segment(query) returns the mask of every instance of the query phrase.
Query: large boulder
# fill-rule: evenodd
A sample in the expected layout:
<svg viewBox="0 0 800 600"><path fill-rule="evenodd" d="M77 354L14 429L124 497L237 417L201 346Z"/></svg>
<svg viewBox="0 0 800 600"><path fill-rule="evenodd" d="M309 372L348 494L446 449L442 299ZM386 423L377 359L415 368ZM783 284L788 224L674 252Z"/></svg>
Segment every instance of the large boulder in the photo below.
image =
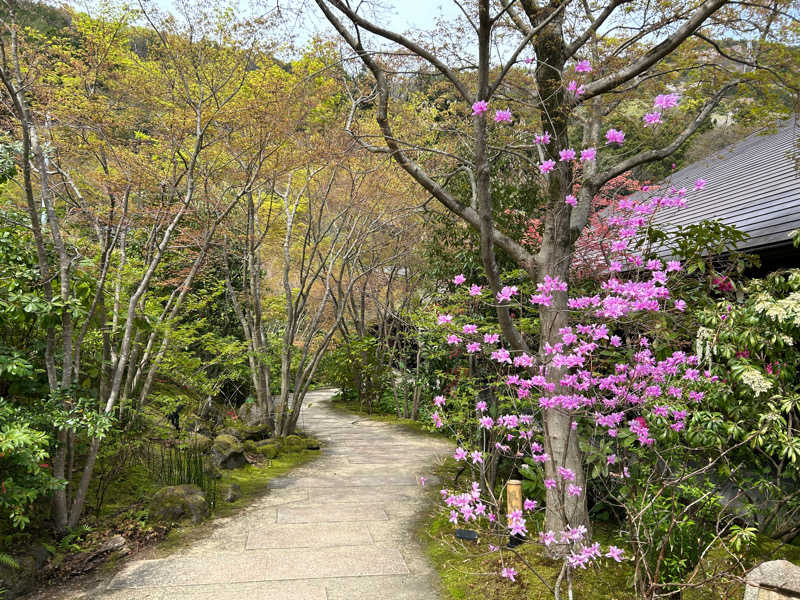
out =
<svg viewBox="0 0 800 600"><path fill-rule="evenodd" d="M210 452L213 463L217 466L223 469L234 469L245 465L247 461L244 455L244 450L242 445L234 436L227 434L221 434L215 438Z"/></svg>
<svg viewBox="0 0 800 600"><path fill-rule="evenodd" d="M243 425L240 428L240 439L245 440L251 440L255 441L270 437L271 434L268 425Z"/></svg>
<svg viewBox="0 0 800 600"><path fill-rule="evenodd" d="M209 516L210 509L202 492L198 486L186 484L177 486L171 486L162 488L155 493L149 504L149 515L152 520L167 523L171 523L189 519L194 523L199 523Z"/></svg>
<svg viewBox="0 0 800 600"><path fill-rule="evenodd" d="M749 573L746 578L747 585L745 591L744 600L780 600L800 597L800 568L787 560L776 560L763 563Z"/></svg>

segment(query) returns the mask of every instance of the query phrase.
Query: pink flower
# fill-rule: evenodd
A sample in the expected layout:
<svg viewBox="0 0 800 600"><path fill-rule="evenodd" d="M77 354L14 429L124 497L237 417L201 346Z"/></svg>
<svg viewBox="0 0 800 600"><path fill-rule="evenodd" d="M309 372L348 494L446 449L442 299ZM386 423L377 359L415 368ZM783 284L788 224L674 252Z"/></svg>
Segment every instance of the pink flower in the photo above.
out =
<svg viewBox="0 0 800 600"><path fill-rule="evenodd" d="M567 195L565 199L565 203L570 205L572 206L576 206L577 204L577 198L573 195L569 194L571 195Z"/></svg>
<svg viewBox="0 0 800 600"><path fill-rule="evenodd" d="M553 160L545 160L539 167L541 173L547 173L553 170L555 166L556 162Z"/></svg>
<svg viewBox="0 0 800 600"><path fill-rule="evenodd" d="M573 496L580 496L582 492L582 487L570 484L568 487L568 495Z"/></svg>
<svg viewBox="0 0 800 600"><path fill-rule="evenodd" d="M475 284L474 284L470 286L469 295L472 296L477 296L481 294L482 292L482 286L479 286Z"/></svg>
<svg viewBox="0 0 800 600"><path fill-rule="evenodd" d="M485 412L487 409L487 403L484 401L480 401L476 402L476 411L481 412Z"/></svg>
<svg viewBox="0 0 800 600"><path fill-rule="evenodd" d="M452 282L456 285L460 285L466 281L466 277L462 274L458 274L453 278Z"/></svg>
<svg viewBox="0 0 800 600"><path fill-rule="evenodd" d="M419 479L420 484L423 488L425 484L425 477L421 476L420 475Z"/></svg>
<svg viewBox="0 0 800 600"><path fill-rule="evenodd" d="M616 454L611 454L606 457L607 463L607 465L615 464L616 460Z"/></svg>
<svg viewBox="0 0 800 600"><path fill-rule="evenodd" d="M431 416L433 422L435 427L440 429L443 425L443 424L440 417L437 412L434 412Z"/></svg>
<svg viewBox="0 0 800 600"><path fill-rule="evenodd" d="M589 60L582 60L576 64L575 69L576 72L591 72L592 68Z"/></svg>
<svg viewBox="0 0 800 600"><path fill-rule="evenodd" d="M462 341L460 337L454 334L452 334L447 337L447 344L449 345L453 345L458 344Z"/></svg>
<svg viewBox="0 0 800 600"><path fill-rule="evenodd" d="M482 115L488 111L488 104L485 100L481 100L476 102L472 105L473 115L478 116Z"/></svg>
<svg viewBox="0 0 800 600"><path fill-rule="evenodd" d="M664 109L665 110L677 106L679 98L677 94L671 93L669 94L661 95L657 95L654 101L654 106L657 108Z"/></svg>
<svg viewBox="0 0 800 600"><path fill-rule="evenodd" d="M552 530L547 532L540 532L540 542L546 546L548 546L556 541L556 535Z"/></svg>
<svg viewBox="0 0 800 600"><path fill-rule="evenodd" d="M462 327L463 334L472 334L477 333L477 326L473 324L467 324Z"/></svg>
<svg viewBox="0 0 800 600"><path fill-rule="evenodd" d="M494 121L498 123L505 122L510 123L512 120L512 113L508 108L503 110L498 110L495 112Z"/></svg>
<svg viewBox="0 0 800 600"><path fill-rule="evenodd" d="M560 161L564 162L568 162L574 160L576 156L576 153L574 149L568 148L570 149L564 149L559 151Z"/></svg>
<svg viewBox="0 0 800 600"><path fill-rule="evenodd" d="M544 485L546 489L551 489L556 487L556 483L555 479L544 479Z"/></svg>
<svg viewBox="0 0 800 600"><path fill-rule="evenodd" d="M567 90L573 93L577 96L582 95L585 91L584 85L579 85L575 80L571 80L567 86Z"/></svg>
<svg viewBox="0 0 800 600"><path fill-rule="evenodd" d="M524 505L523 507L525 511L535 510L537 503L535 500L531 500L526 498L524 501Z"/></svg>
<svg viewBox="0 0 800 600"><path fill-rule="evenodd" d="M684 311L686 307L686 303L684 300L680 299L675 301L674 305L676 310L682 312Z"/></svg>
<svg viewBox="0 0 800 600"><path fill-rule="evenodd" d="M438 325L441 325L451 323L453 319L453 316L449 314L440 314L442 315L438 315L437 322Z"/></svg>
<svg viewBox="0 0 800 600"><path fill-rule="evenodd" d="M454 510L450 510L449 522L450 522L454 524L458 524L458 512Z"/></svg>
<svg viewBox="0 0 800 600"><path fill-rule="evenodd" d="M543 145L549 144L551 140L550 134L547 132L535 135L534 141L536 144Z"/></svg>
<svg viewBox="0 0 800 600"><path fill-rule="evenodd" d="M484 337L484 343L491 344L496 343L498 342L500 337L499 334L485 334Z"/></svg>
<svg viewBox="0 0 800 600"><path fill-rule="evenodd" d="M614 559L617 562L621 562L623 553L623 550L618 548L614 546L610 546L608 551L605 555L606 557Z"/></svg>
<svg viewBox="0 0 800 600"><path fill-rule="evenodd" d="M534 57L526 57L524 60L526 64L530 64L534 62L535 62L536 58Z"/></svg>
<svg viewBox="0 0 800 600"><path fill-rule="evenodd" d="M446 401L445 397L441 395L438 395L434 397L433 401L434 405L438 407L442 407L446 402Z"/></svg>
<svg viewBox="0 0 800 600"><path fill-rule="evenodd" d="M459 447L459 449L458 447L453 455L453 458L457 461L465 460L467 457L467 453L464 449Z"/></svg>
<svg viewBox="0 0 800 600"><path fill-rule="evenodd" d="M606 133L607 144L616 143L622 145L625 135L623 131L611 128Z"/></svg>
<svg viewBox="0 0 800 600"><path fill-rule="evenodd" d="M491 359L497 362L502 363L512 364L512 361L510 357L510 353L504 348L500 348L500 349L491 353Z"/></svg>
<svg viewBox="0 0 800 600"><path fill-rule="evenodd" d="M518 290L517 286L504 286L501 291L497 293L496 297L498 302L509 301L513 296L518 294Z"/></svg>
<svg viewBox="0 0 800 600"><path fill-rule="evenodd" d="M663 122L661 118L661 112L652 112L644 115L644 118L643 118L645 126L657 125Z"/></svg>
<svg viewBox="0 0 800 600"><path fill-rule="evenodd" d="M477 451L473 451L470 455L471 460L472 459L473 464L482 463L484 462L482 456L481 452L476 450Z"/></svg>
<svg viewBox="0 0 800 600"><path fill-rule="evenodd" d="M703 190L707 183L707 181L701 178L698 178L695 183L694 190L694 191L698 191Z"/></svg>
<svg viewBox="0 0 800 600"><path fill-rule="evenodd" d="M515 581L515 577L517 573L515 569L508 567L506 567L501 570L501 576L508 579L513 582Z"/></svg>
<svg viewBox="0 0 800 600"><path fill-rule="evenodd" d="M472 342L467 344L466 349L468 354L471 354L480 351L481 347L481 344L477 342Z"/></svg>
<svg viewBox="0 0 800 600"><path fill-rule="evenodd" d="M596 149L593 147L592 147L581 150L580 157L580 161L594 161L596 158Z"/></svg>
<svg viewBox="0 0 800 600"><path fill-rule="evenodd" d="M575 473L571 469L562 467L558 467L557 471L558 471L559 476L563 479L570 481L575 481Z"/></svg>

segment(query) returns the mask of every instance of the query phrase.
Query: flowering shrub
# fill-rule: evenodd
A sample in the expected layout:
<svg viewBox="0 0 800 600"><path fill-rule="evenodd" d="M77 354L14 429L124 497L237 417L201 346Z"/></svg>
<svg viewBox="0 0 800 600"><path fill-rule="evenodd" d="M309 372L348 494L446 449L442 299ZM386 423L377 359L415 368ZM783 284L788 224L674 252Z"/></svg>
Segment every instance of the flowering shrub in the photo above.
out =
<svg viewBox="0 0 800 600"><path fill-rule="evenodd" d="M476 300L510 309L522 334L535 337L535 328L524 327L534 322L539 310L554 306L554 298L569 291L567 282L545 275L534 290L525 290L519 285L500 285L494 294L459 274L452 279L453 286L470 289L465 310L443 313L436 319L448 347L471 356L471 369L490 373L470 413L475 423L473 435L461 433L454 459L466 464L475 477L467 490L444 489L440 492L452 523L484 528L499 541L489 549L500 550L503 535L533 537L563 560L563 569L554 589L557 595L565 576L569 586L573 570L586 568L600 559L623 561L627 552L621 547L593 542L587 524L571 519L586 504L591 480L601 482L610 501L627 510L635 502L650 502L656 483L686 496L696 493L690 482L707 474L709 467L690 464L679 473L653 470L653 457L691 448L685 437L694 414L718 379L696 355L679 348L671 350L653 346L653 339L630 325L647 314L681 314L688 305L670 291L670 281L682 273L682 263L640 253L652 217L660 207L684 207L691 192L666 186L659 196L637 202L630 198L614 199L613 211L606 215L607 230L596 246L599 288L588 294L574 294L567 299L572 324L559 329L560 342L545 344L537 357L520 350L514 351L498 332L471 320ZM658 570L671 571L661 554L653 558L652 544L644 549L640 532L655 512L642 509L630 523L634 560L646 573L637 577L637 587L647 598L660 591ZM522 509L502 516L502 488L495 485L498 464L504 461L525 474L527 492L549 490L556 506L541 505L539 498L527 498ZM569 425L566 436L575 436L582 452L580 464L555 463L551 446L554 438L544 430L547 412L563 415ZM450 393L439 395L431 421L436 429L449 425ZM595 148L559 150L559 162L595 161ZM561 509L564 530L536 530L544 512ZM655 107L663 111L676 106L678 99L672 94L657 97ZM612 128L606 132L607 145L623 145L625 132ZM669 523L689 523L693 513L672 514ZM556 168L556 161L548 158L538 167L545 176ZM718 494L705 493L707 512L718 506ZM500 575L514 581L517 572L505 564ZM680 559L670 575L684 573L687 560ZM535 143L546 143L548 132L536 134ZM725 534L725 528L704 542L711 543ZM567 195L564 203L575 206L577 196ZM702 190L706 182L699 179L694 190ZM671 525L659 541L670 536ZM655 559L655 574L648 572Z"/></svg>

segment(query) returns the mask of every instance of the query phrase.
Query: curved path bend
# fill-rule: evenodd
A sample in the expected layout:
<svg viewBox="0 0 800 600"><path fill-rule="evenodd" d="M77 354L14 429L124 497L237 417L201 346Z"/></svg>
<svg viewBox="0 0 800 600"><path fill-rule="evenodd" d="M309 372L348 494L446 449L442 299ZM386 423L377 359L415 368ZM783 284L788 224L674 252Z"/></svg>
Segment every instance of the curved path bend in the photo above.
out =
<svg viewBox="0 0 800 600"><path fill-rule="evenodd" d="M447 443L387 423L365 420L331 408L331 390L309 393L302 416L302 427L323 442L321 457L270 483L271 492L234 517L220 520L211 536L164 559L134 561L86 597L110 600L438 600L438 579L413 534L414 524L427 500L416 479L440 456L452 450Z"/></svg>

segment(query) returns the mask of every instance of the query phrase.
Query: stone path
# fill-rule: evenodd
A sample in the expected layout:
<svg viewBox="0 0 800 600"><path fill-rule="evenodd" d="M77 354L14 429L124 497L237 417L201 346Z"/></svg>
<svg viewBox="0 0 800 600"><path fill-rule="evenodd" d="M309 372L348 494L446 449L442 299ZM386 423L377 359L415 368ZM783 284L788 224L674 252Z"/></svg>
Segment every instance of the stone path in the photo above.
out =
<svg viewBox="0 0 800 600"><path fill-rule="evenodd" d="M232 518L201 543L163 559L134 561L88 597L104 600L430 600L438 599L436 574L428 564L413 533L413 524L427 501L417 479L437 457L451 450L446 442L408 432L390 424L365 420L330 408L331 392L310 392L303 416L305 429L323 442L322 457L271 483L272 491L245 511Z"/></svg>

